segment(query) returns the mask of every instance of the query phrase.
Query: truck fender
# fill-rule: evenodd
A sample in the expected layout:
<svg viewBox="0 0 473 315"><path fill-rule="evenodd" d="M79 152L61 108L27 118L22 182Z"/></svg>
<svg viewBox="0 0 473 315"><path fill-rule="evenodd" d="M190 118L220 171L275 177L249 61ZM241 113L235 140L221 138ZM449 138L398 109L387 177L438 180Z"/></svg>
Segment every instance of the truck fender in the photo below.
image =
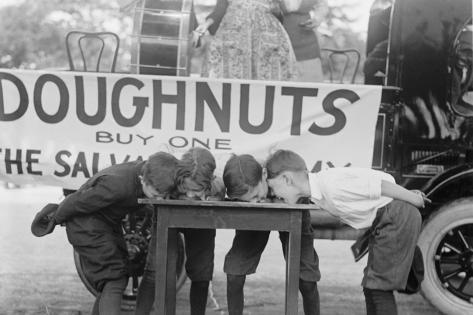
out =
<svg viewBox="0 0 473 315"><path fill-rule="evenodd" d="M461 198L473 196L473 164L463 164L450 169L432 178L422 189L422 190L432 202L432 203L426 206L422 211L423 216L429 216L434 211L443 205L453 200Z"/></svg>

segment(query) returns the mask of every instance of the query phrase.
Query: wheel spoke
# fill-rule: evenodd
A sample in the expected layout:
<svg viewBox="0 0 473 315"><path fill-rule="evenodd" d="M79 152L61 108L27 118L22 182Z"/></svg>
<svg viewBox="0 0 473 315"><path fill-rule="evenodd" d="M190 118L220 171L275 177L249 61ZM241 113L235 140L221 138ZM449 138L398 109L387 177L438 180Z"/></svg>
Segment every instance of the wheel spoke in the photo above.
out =
<svg viewBox="0 0 473 315"><path fill-rule="evenodd" d="M130 228L129 224L126 223L129 222L129 216L128 214L124 221L122 221L122 227L124 231L124 234L129 234L130 232Z"/></svg>
<svg viewBox="0 0 473 315"><path fill-rule="evenodd" d="M134 294L138 292L139 283L138 278L137 276L133 276L132 279L132 291Z"/></svg>
<svg viewBox="0 0 473 315"><path fill-rule="evenodd" d="M471 274L469 273L467 273L465 277L462 281L459 287L458 286L458 290L462 292L466 285L469 281L471 277Z"/></svg>
<svg viewBox="0 0 473 315"><path fill-rule="evenodd" d="M457 253L457 254L461 254L462 252L458 249L452 245L446 242L445 241L444 246Z"/></svg>
<svg viewBox="0 0 473 315"><path fill-rule="evenodd" d="M448 257L442 256L439 260L441 264L455 264L459 265L459 259L457 258L452 257Z"/></svg>
<svg viewBox="0 0 473 315"><path fill-rule="evenodd" d="M465 249L470 249L470 247L463 234L459 228L457 231L457 233L458 235L462 241L462 242L465 247Z"/></svg>
<svg viewBox="0 0 473 315"><path fill-rule="evenodd" d="M459 268L449 273L441 275L445 279L443 280L447 280L453 277L466 270L466 268L464 267L460 267L462 268Z"/></svg>
<svg viewBox="0 0 473 315"><path fill-rule="evenodd" d="M473 305L473 272L473 223L463 223L456 220L454 226L452 226L442 234L440 242L434 247L430 249L429 256L434 259L435 274L441 282L444 289L452 294L456 298L463 300ZM432 241L432 239L423 239L422 242L427 242ZM448 222L436 222L444 226ZM461 216L454 219L459 219L464 218Z"/></svg>
<svg viewBox="0 0 473 315"><path fill-rule="evenodd" d="M130 214L129 219L129 225L130 231L135 231L136 227L136 215L134 214Z"/></svg>

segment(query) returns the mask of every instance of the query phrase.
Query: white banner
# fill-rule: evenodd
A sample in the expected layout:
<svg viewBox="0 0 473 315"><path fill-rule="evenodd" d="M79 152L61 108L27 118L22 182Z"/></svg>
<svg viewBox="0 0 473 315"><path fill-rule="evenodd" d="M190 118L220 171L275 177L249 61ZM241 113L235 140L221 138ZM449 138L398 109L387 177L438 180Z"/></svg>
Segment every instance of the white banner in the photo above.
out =
<svg viewBox="0 0 473 315"><path fill-rule="evenodd" d="M0 69L0 180L18 183L39 183L74 189L99 170L116 163L145 158L158 151L166 151L179 156L192 146L203 146L212 151L217 161L217 173L221 173L230 153L248 153L263 161L270 152L280 148L293 150L304 158L310 171L331 166L351 166L371 167L375 127L381 96L381 86L375 86L232 80L213 80L198 78L96 73L24 71Z"/></svg>

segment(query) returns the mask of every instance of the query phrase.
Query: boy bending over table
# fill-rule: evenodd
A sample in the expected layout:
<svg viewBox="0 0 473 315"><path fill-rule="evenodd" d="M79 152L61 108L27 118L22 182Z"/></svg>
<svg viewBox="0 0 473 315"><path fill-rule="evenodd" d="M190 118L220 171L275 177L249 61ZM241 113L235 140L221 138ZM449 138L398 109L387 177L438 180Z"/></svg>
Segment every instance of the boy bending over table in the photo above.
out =
<svg viewBox="0 0 473 315"><path fill-rule="evenodd" d="M389 174L371 169L355 168L333 168L316 173L309 173L303 159L297 154L288 150L278 150L268 158L266 163L268 185L275 195L290 204L295 204L300 197L307 197L322 209L327 211L355 229L371 228L371 233L369 241L368 263L365 269L362 283L368 315L376 314L389 315L398 313L393 291L405 289L421 225L421 216L417 208L424 207L424 202L429 201L421 191L410 191L395 183L394 178Z"/></svg>

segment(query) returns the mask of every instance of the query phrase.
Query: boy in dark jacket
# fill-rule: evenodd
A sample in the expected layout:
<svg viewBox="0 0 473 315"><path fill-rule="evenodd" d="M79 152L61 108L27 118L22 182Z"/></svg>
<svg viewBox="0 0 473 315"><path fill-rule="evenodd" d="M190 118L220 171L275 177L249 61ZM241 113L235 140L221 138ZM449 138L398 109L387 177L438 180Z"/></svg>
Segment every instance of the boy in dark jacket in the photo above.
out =
<svg viewBox="0 0 473 315"><path fill-rule="evenodd" d="M173 155L163 152L159 152L150 156L147 161L137 161L124 163L111 166L97 173L75 192L67 196L59 205L56 211L50 218L52 224L65 224L68 239L81 258L85 275L98 292L92 314L97 315L109 314L113 315L120 314L121 301L123 292L127 284L127 246L122 234L122 221L127 214L141 209L144 205L138 204L138 198L164 197L174 189L174 176L178 161Z"/></svg>

